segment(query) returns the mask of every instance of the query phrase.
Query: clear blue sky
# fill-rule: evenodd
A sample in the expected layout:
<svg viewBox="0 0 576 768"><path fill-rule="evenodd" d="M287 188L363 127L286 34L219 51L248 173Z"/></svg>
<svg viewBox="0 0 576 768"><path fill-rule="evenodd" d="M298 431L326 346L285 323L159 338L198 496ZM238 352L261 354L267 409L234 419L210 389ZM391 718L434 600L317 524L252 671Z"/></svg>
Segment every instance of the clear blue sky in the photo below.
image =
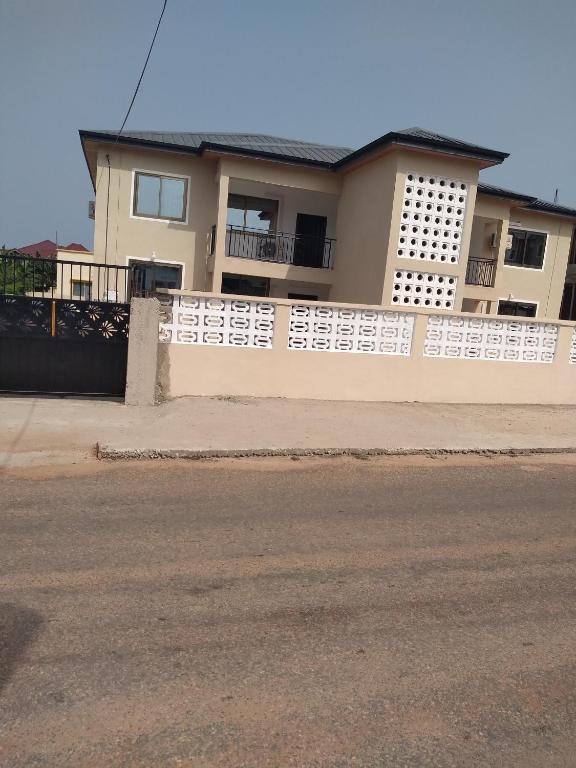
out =
<svg viewBox="0 0 576 768"><path fill-rule="evenodd" d="M391 130L417 125L512 153L502 166L484 173L484 180L550 199L558 186L562 203L576 207L576 4L575 0L215 0L170 0L146 76L127 127L137 129L250 131L357 147ZM87 217L87 202L93 195L77 132L79 128L119 128L137 80L162 4L161 0L0 0L0 242L14 247L50 237L58 230L60 242L79 241L92 246L92 223Z"/></svg>

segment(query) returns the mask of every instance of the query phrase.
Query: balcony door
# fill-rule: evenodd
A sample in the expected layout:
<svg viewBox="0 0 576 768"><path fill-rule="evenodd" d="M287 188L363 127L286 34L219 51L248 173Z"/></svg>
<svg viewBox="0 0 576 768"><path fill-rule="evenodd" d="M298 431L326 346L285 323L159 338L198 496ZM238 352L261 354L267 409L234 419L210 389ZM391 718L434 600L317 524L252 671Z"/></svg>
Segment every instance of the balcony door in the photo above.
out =
<svg viewBox="0 0 576 768"><path fill-rule="evenodd" d="M297 213L293 265L320 268L324 265L323 264L325 241L326 237L327 217L321 216Z"/></svg>

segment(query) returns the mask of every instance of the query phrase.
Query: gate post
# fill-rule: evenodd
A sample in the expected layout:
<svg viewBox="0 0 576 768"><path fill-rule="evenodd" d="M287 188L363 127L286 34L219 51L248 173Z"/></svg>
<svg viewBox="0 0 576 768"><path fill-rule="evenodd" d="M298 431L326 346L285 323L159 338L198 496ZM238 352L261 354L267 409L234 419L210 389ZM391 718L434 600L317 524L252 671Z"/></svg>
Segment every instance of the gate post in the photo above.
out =
<svg viewBox="0 0 576 768"><path fill-rule="evenodd" d="M159 302L154 298L132 298L130 304L130 323L129 327L127 369L125 399L125 405L153 405L155 401L159 328Z"/></svg>

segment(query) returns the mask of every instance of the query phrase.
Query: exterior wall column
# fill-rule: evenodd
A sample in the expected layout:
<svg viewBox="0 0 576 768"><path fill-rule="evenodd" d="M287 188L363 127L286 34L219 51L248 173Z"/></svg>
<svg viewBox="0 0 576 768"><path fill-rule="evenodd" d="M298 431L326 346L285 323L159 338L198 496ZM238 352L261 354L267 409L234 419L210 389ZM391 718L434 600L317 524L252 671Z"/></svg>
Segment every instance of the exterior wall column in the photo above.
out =
<svg viewBox="0 0 576 768"><path fill-rule="evenodd" d="M154 405L156 397L159 323L159 302L153 298L132 298L130 305L130 319L125 400L125 405Z"/></svg>
<svg viewBox="0 0 576 768"><path fill-rule="evenodd" d="M219 172L218 181L219 186L216 231L216 237L214 253L214 266L211 292L221 293L221 288L222 274L225 270L226 246L226 234L227 212L229 188L229 177Z"/></svg>
<svg viewBox="0 0 576 768"><path fill-rule="evenodd" d="M502 293L501 285L504 266L504 262L506 250L506 244L508 233L509 223L509 219L500 219L497 226L496 245L496 276L494 286L494 292L497 297ZM496 298L491 302L491 312L496 315L498 311L498 298Z"/></svg>

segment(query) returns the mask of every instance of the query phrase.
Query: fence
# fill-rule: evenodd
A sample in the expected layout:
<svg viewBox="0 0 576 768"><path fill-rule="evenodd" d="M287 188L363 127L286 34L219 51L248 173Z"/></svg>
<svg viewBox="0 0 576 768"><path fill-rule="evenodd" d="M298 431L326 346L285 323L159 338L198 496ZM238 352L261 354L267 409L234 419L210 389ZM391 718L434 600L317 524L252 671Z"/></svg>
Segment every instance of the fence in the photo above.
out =
<svg viewBox="0 0 576 768"><path fill-rule="evenodd" d="M394 311L376 307L252 299L200 293L168 292L158 295L161 304L159 384L169 396L200 395L224 395L382 401L576 404L576 334L574 324L514 319L495 316L461 315L434 310Z"/></svg>
<svg viewBox="0 0 576 768"><path fill-rule="evenodd" d="M131 283L131 269L126 266L109 265L85 262L46 259L21 255L14 253L0 254L0 294L16 296L26 296L34 298L66 299L77 301L91 301L121 303L129 302Z"/></svg>

